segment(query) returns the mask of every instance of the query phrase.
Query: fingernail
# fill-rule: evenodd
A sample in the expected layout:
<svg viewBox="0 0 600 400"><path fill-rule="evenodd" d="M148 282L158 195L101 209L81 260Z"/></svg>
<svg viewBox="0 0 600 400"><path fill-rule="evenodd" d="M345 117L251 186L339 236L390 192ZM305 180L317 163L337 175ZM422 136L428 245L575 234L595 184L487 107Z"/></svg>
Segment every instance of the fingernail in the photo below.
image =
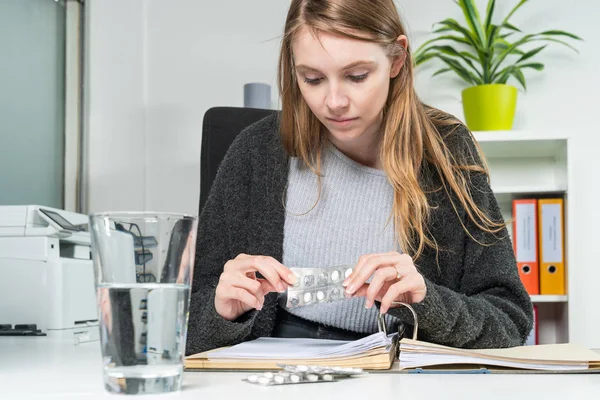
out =
<svg viewBox="0 0 600 400"><path fill-rule="evenodd" d="M350 294L353 294L355 290L355 286L354 285L350 285L350 286L346 288L346 292Z"/></svg>
<svg viewBox="0 0 600 400"><path fill-rule="evenodd" d="M348 285L349 281L349 279L345 279L343 283L342 284L343 287L346 287Z"/></svg>
<svg viewBox="0 0 600 400"><path fill-rule="evenodd" d="M278 285L278 290L281 294L282 293L286 291L286 289L285 285L281 282L279 282Z"/></svg>
<svg viewBox="0 0 600 400"><path fill-rule="evenodd" d="M261 310L262 309L262 305L260 303L256 308L257 310Z"/></svg>
<svg viewBox="0 0 600 400"><path fill-rule="evenodd" d="M365 304L365 308L368 309L370 309L373 305L373 304L370 300L366 300Z"/></svg>
<svg viewBox="0 0 600 400"><path fill-rule="evenodd" d="M293 284L295 284L297 280L297 276L292 272L291 271L288 275L288 281Z"/></svg>

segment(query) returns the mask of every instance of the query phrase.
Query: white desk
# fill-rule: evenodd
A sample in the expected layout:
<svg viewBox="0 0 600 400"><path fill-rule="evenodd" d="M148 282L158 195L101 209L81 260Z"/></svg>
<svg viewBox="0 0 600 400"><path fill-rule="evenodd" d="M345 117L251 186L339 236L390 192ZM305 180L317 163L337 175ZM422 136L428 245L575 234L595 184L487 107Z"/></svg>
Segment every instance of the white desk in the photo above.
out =
<svg viewBox="0 0 600 400"><path fill-rule="evenodd" d="M179 393L160 396L144 395L141 399L168 398L203 400L211 399L278 400L343 400L357 398L364 400L475 399L494 399L503 400L600 399L600 375L413 375L389 373L372 373L367 376L349 379L342 382L263 387L240 381L247 373L215 372L186 372L184 378L184 390ZM119 398L105 392L103 387L100 350L99 342L83 344L78 346L56 342L44 337L0 337L0 399L78 399Z"/></svg>

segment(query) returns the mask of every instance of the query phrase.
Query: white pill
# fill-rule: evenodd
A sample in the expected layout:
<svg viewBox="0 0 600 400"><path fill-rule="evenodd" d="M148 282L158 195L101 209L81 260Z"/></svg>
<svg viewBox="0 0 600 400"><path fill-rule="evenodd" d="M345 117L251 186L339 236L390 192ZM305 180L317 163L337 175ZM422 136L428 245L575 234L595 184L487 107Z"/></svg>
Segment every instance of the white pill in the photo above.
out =
<svg viewBox="0 0 600 400"><path fill-rule="evenodd" d="M323 301L325 298L325 293L322 291L318 291L317 294L317 298L319 301Z"/></svg>
<svg viewBox="0 0 600 400"><path fill-rule="evenodd" d="M309 292L308 292L304 294L304 302L309 304L312 299L312 294Z"/></svg>
<svg viewBox="0 0 600 400"><path fill-rule="evenodd" d="M305 365L298 365L297 368L298 371L301 372L307 372L309 369L309 367Z"/></svg>
<svg viewBox="0 0 600 400"><path fill-rule="evenodd" d="M340 279L340 272L336 270L332 272L331 277L332 281L336 282L337 281Z"/></svg>
<svg viewBox="0 0 600 400"><path fill-rule="evenodd" d="M274 377L274 381L279 384L283 384L285 381L285 377L279 375Z"/></svg>
<svg viewBox="0 0 600 400"><path fill-rule="evenodd" d="M344 276L345 274L345 278L349 277L352 273L353 269L352 271L352 268L347 268L349 269L346 269Z"/></svg>
<svg viewBox="0 0 600 400"><path fill-rule="evenodd" d="M300 376L296 375L297 374L292 374L290 377L291 382L296 383L300 382Z"/></svg>
<svg viewBox="0 0 600 400"><path fill-rule="evenodd" d="M317 284L321 286L327 284L327 279L328 277L326 272L322 272L318 274L317 280Z"/></svg>
<svg viewBox="0 0 600 400"><path fill-rule="evenodd" d="M299 273L293 272L295 276L296 279L294 285L293 283L293 287L298 287L300 284L300 275L298 274Z"/></svg>
<svg viewBox="0 0 600 400"><path fill-rule="evenodd" d="M295 296L291 296L288 301L288 306L294 308L292 307L296 307L300 304L300 300L298 296L294 295Z"/></svg>
<svg viewBox="0 0 600 400"><path fill-rule="evenodd" d="M323 376L322 374L322 379L325 381L333 381L333 376L329 374L324 374Z"/></svg>
<svg viewBox="0 0 600 400"><path fill-rule="evenodd" d="M307 374L306 377L308 381L314 382L318 381L319 378L318 375L314 374Z"/></svg>
<svg viewBox="0 0 600 400"><path fill-rule="evenodd" d="M340 290L337 288L335 287L331 289L330 295L330 299L335 300L337 300L340 296Z"/></svg>
<svg viewBox="0 0 600 400"><path fill-rule="evenodd" d="M248 381L252 383L256 383L257 382L259 378L258 375L249 375L247 378Z"/></svg>
<svg viewBox="0 0 600 400"><path fill-rule="evenodd" d="M258 378L258 383L263 385L267 385L271 383L271 379L268 378L263 376Z"/></svg>
<svg viewBox="0 0 600 400"><path fill-rule="evenodd" d="M271 372L266 372L262 375L265 377L270 379L273 378L274 374Z"/></svg>

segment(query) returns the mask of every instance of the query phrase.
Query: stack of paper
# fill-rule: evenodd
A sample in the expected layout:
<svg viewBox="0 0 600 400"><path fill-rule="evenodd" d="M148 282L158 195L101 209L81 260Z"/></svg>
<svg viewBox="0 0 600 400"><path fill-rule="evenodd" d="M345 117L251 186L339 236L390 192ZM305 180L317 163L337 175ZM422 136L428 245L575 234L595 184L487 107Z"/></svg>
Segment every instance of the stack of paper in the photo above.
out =
<svg viewBox="0 0 600 400"><path fill-rule="evenodd" d="M450 369L457 365L478 365L482 367L490 366L522 370L552 371L553 372L600 371L600 354L581 346L574 344L562 344L527 346L499 349L470 350L453 348L409 339L401 339L400 344L399 369L408 369L420 367L445 366Z"/></svg>
<svg viewBox="0 0 600 400"><path fill-rule="evenodd" d="M397 334L389 335L379 332L355 341L348 341L317 339L287 338L274 338L266 337L243 343L231 347L205 352L187 357L185 363L186 369L214 368L219 369L274 369L278 368L277 364L303 364L337 366L348 366L369 369L390 369L396 352Z"/></svg>

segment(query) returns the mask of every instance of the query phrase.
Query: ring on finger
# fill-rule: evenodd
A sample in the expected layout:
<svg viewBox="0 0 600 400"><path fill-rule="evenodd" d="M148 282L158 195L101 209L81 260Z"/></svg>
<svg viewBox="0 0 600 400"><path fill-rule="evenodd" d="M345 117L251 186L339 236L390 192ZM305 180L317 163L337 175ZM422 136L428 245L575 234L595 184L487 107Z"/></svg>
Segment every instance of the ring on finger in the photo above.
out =
<svg viewBox="0 0 600 400"><path fill-rule="evenodd" d="M394 266L394 267L396 271L396 279L400 280L402 275L401 274L400 270L399 270L398 266Z"/></svg>

